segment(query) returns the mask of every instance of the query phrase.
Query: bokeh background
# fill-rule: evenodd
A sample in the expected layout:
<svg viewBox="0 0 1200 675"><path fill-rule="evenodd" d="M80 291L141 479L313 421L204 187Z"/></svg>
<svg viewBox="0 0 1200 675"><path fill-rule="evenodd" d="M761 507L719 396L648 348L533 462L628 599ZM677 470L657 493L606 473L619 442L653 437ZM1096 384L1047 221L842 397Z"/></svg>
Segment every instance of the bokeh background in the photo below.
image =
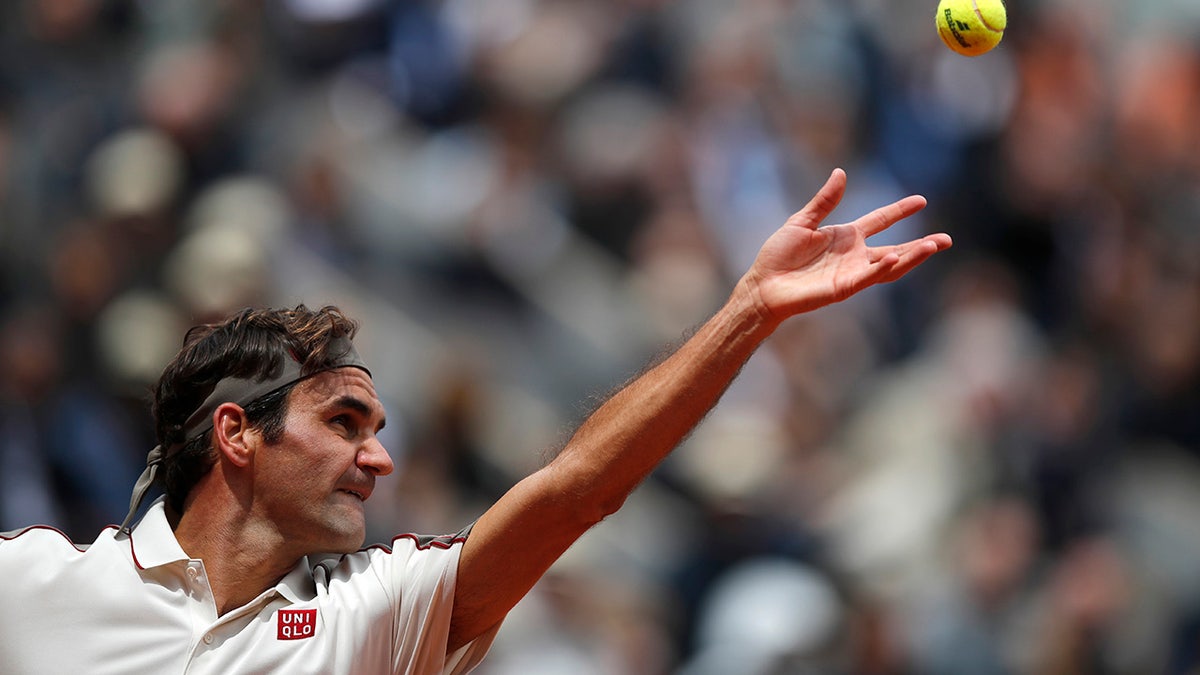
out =
<svg viewBox="0 0 1200 675"><path fill-rule="evenodd" d="M1190 0L1010 0L1008 33L998 50L973 60L948 52L933 31L934 0L11 0L0 10L0 529L49 522L83 543L121 517L151 441L146 392L189 326L247 305L339 304L364 323L359 342L390 412L387 441L399 469L372 498L371 534L456 532L559 447L590 409L718 307L763 240L840 165L849 173L849 191L833 220L846 220L908 193L926 194L931 207L880 237L881 242L947 230L957 245L902 281L789 322L751 362L711 416L617 514L584 537L511 614L481 672L488 675L1200 673L1200 5Z"/></svg>

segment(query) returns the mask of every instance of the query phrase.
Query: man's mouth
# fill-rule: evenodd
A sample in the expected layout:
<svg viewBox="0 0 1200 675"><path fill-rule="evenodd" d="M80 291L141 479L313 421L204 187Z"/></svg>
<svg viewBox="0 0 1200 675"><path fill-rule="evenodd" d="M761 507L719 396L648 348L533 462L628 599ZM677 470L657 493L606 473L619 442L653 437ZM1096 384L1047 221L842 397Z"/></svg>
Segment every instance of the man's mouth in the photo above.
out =
<svg viewBox="0 0 1200 675"><path fill-rule="evenodd" d="M360 492L360 491L352 489L342 489L338 491L353 495L361 501L365 501L368 497L369 493Z"/></svg>

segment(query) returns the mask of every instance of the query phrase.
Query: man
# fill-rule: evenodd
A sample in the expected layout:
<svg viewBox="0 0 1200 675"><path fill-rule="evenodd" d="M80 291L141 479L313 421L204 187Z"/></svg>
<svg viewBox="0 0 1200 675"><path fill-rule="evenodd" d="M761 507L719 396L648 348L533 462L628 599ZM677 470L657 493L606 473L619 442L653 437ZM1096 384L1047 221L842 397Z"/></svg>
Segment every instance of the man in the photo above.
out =
<svg viewBox="0 0 1200 675"><path fill-rule="evenodd" d="M909 196L844 225L817 228L841 199L847 177L837 169L809 204L769 238L725 305L673 354L617 393L584 422L554 461L517 484L460 535L433 538L401 536L388 546L359 550L365 535L363 503L377 478L394 468L377 435L386 418L369 373L348 342L356 326L334 309L248 310L220 324L195 328L157 386L154 408L159 442L134 493L131 517L150 483L160 481L165 493L135 527L108 528L88 547L75 546L56 531L40 527L0 535L0 573L7 582L0 607L0 670L6 673L87 672L464 673L479 664L506 614L579 536L612 512L709 411L752 353L785 318L841 300L873 284L895 280L952 243L945 233L893 246L869 247L864 240L925 207L924 198Z"/></svg>

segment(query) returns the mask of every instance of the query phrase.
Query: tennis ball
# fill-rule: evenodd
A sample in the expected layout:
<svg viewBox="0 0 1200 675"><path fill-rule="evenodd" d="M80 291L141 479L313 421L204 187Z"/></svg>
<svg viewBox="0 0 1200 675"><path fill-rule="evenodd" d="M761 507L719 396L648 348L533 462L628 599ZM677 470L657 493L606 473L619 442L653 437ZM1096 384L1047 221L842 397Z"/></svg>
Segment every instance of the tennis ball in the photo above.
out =
<svg viewBox="0 0 1200 675"><path fill-rule="evenodd" d="M946 45L954 51L967 56L978 56L991 50L1001 41L1007 22L1006 8L1002 0L940 0L935 18L938 34Z"/></svg>

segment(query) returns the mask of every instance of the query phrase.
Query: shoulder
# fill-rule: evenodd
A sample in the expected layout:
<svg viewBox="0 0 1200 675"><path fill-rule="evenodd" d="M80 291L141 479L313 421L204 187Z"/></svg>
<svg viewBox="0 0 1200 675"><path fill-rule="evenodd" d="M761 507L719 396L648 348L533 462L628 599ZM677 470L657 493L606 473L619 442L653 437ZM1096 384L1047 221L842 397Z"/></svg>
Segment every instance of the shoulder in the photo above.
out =
<svg viewBox="0 0 1200 675"><path fill-rule="evenodd" d="M448 551L453 551L457 552L466 541L474 525L472 523L456 533L435 535L411 533L401 533L394 536L388 541L367 546L352 555L364 556L374 558L382 556L401 556L410 554L433 553Z"/></svg>
<svg viewBox="0 0 1200 675"><path fill-rule="evenodd" d="M309 557L309 566L314 579L320 584L322 580L374 578L390 587L397 588L421 582L421 578L453 582L460 552L469 532L469 527L455 534L429 535L409 533L396 535L389 542L372 545L350 554Z"/></svg>
<svg viewBox="0 0 1200 675"><path fill-rule="evenodd" d="M35 525L16 530L0 532L0 552L11 552L21 549L33 549L60 550L68 554L72 551L76 553L84 553L90 548L91 544L82 544L74 542L69 535L54 527L46 525ZM110 536L116 529L110 526L103 531L97 541L107 534Z"/></svg>
<svg viewBox="0 0 1200 675"><path fill-rule="evenodd" d="M471 525L459 532L452 534L431 535L410 533L404 533L394 536L389 542L370 546L357 553L375 560L409 561L416 560L445 560L456 565L459 553L467 539Z"/></svg>
<svg viewBox="0 0 1200 675"><path fill-rule="evenodd" d="M0 577L19 576L27 589L39 588L39 584L55 585L69 577L84 580L100 573L108 574L116 566L125 565L130 552L127 543L114 541L115 526L102 531L93 543L76 543L65 533L53 527L40 525L0 533Z"/></svg>
<svg viewBox="0 0 1200 675"><path fill-rule="evenodd" d="M438 535L426 535L407 533L398 535L392 539L390 546L378 545L369 548L381 549L391 554L398 549L411 549L421 551L433 549L440 550L447 550L465 543L470 527L458 533Z"/></svg>

